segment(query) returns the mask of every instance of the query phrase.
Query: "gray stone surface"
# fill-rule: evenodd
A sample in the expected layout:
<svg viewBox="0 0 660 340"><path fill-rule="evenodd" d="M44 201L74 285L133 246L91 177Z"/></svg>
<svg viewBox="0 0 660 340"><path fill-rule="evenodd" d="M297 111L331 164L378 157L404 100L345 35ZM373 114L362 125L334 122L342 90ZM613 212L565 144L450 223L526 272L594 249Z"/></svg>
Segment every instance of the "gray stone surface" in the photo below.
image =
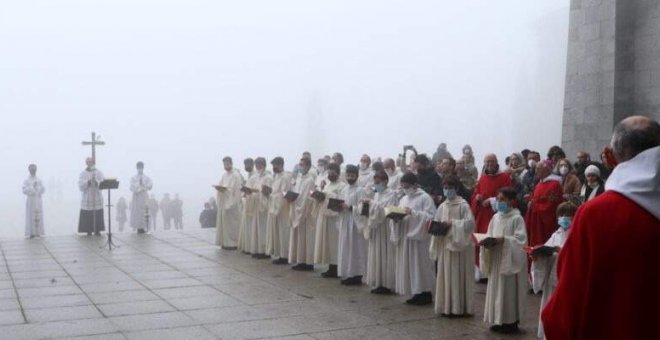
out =
<svg viewBox="0 0 660 340"><path fill-rule="evenodd" d="M0 284L0 338L5 339L249 339L257 338L298 339L499 339L503 337L490 332L482 321L485 285L477 285L475 291L476 316L459 319L446 319L435 316L431 306L419 307L404 305L405 296L373 296L367 287L344 287L336 280L323 279L318 275L323 268L307 273L292 271L289 266L275 266L264 260L256 260L235 251L223 251L211 244L215 237L213 229L192 231L163 232L146 235L123 234L117 236L116 241L121 247L110 251L100 247L106 240L102 237L63 236L29 240L1 239ZM527 312L522 324L523 332L512 337L522 339L534 339L540 297L529 295L527 299Z"/></svg>
<svg viewBox="0 0 660 340"><path fill-rule="evenodd" d="M577 151L583 150L591 153L593 159L598 159L602 148L609 143L613 128L619 121L632 114L645 114L660 120L660 1L652 0L599 0L595 1L571 0L564 112L562 130L562 145L570 159L574 160Z"/></svg>

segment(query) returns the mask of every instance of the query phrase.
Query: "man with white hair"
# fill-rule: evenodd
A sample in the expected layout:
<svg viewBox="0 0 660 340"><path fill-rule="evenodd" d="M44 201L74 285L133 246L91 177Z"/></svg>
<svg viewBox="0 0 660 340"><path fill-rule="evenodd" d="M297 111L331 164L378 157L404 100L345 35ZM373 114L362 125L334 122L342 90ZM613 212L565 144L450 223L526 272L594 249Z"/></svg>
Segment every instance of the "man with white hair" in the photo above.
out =
<svg viewBox="0 0 660 340"><path fill-rule="evenodd" d="M81 207L79 219L78 233L87 233L88 236L92 234L100 235L100 231L104 231L103 198L99 189L99 185L104 179L103 173L95 167L95 161L91 158L86 158L86 169L82 171L79 177L78 186L82 193Z"/></svg>
<svg viewBox="0 0 660 340"><path fill-rule="evenodd" d="M45 191L42 181L36 176L37 168L36 164L30 164L28 168L30 175L23 183L22 191L27 196L26 209L25 236L31 238L37 237L44 234L42 196Z"/></svg>

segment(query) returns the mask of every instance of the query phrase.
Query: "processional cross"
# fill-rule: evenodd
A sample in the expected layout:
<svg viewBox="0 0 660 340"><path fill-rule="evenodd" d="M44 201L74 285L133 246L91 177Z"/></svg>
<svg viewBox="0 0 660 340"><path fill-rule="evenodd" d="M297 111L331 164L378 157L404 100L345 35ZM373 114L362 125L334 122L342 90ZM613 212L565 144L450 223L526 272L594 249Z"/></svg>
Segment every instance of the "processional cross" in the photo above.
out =
<svg viewBox="0 0 660 340"><path fill-rule="evenodd" d="M91 145L92 149L92 159L96 164L95 154L96 154L95 150L95 146L98 145L105 145L105 142L101 141L100 142L100 136L98 136L99 139L97 139L96 133L92 131L91 136L92 136L91 141L84 141L83 140L82 145Z"/></svg>

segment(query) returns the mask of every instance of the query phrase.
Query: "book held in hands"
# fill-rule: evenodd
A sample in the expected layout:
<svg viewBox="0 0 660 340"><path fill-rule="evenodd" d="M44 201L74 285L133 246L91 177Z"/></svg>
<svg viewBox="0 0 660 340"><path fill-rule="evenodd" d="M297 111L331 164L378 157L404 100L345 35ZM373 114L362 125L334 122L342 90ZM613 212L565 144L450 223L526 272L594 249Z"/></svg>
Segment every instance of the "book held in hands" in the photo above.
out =
<svg viewBox="0 0 660 340"><path fill-rule="evenodd" d="M476 240L478 245L487 247L490 246L494 245L497 243L497 239L488 234L482 233L475 233L473 234Z"/></svg>
<svg viewBox="0 0 660 340"><path fill-rule="evenodd" d="M361 210L360 215L365 217L369 217L370 206L369 202L362 202L361 206Z"/></svg>
<svg viewBox="0 0 660 340"><path fill-rule="evenodd" d="M384 210L386 217L397 221L402 220L407 214L405 208L403 208L396 206L389 206L384 209Z"/></svg>
<svg viewBox="0 0 660 340"><path fill-rule="evenodd" d="M310 194L311 197L320 202L320 201L324 201L326 197L325 193L322 192L318 190L312 190Z"/></svg>
<svg viewBox="0 0 660 340"><path fill-rule="evenodd" d="M339 212L342 210L342 206L344 202L344 200L332 198L329 198L327 208L330 210L334 211Z"/></svg>
<svg viewBox="0 0 660 340"><path fill-rule="evenodd" d="M267 196L272 194L272 187L266 185L262 185L262 191L261 189L262 194Z"/></svg>
<svg viewBox="0 0 660 340"><path fill-rule="evenodd" d="M446 236L450 228L451 224L447 224L436 221L431 221L430 224L429 233L435 236Z"/></svg>
<svg viewBox="0 0 660 340"><path fill-rule="evenodd" d="M294 201L299 197L299 193L298 193L291 191L287 191L287 192L283 194L283 196L286 200L290 201Z"/></svg>

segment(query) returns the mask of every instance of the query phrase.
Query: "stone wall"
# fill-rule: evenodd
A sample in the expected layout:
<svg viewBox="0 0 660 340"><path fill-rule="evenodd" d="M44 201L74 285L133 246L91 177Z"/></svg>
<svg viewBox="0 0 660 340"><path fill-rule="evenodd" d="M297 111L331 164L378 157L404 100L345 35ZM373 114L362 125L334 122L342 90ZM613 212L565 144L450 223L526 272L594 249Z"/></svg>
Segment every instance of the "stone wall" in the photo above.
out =
<svg viewBox="0 0 660 340"><path fill-rule="evenodd" d="M603 146L608 145L614 125L624 118L634 113L648 114L660 119L660 0L571 0L565 98L562 131L562 145L570 159L574 160L577 151L583 150L592 153L592 158L597 159Z"/></svg>

